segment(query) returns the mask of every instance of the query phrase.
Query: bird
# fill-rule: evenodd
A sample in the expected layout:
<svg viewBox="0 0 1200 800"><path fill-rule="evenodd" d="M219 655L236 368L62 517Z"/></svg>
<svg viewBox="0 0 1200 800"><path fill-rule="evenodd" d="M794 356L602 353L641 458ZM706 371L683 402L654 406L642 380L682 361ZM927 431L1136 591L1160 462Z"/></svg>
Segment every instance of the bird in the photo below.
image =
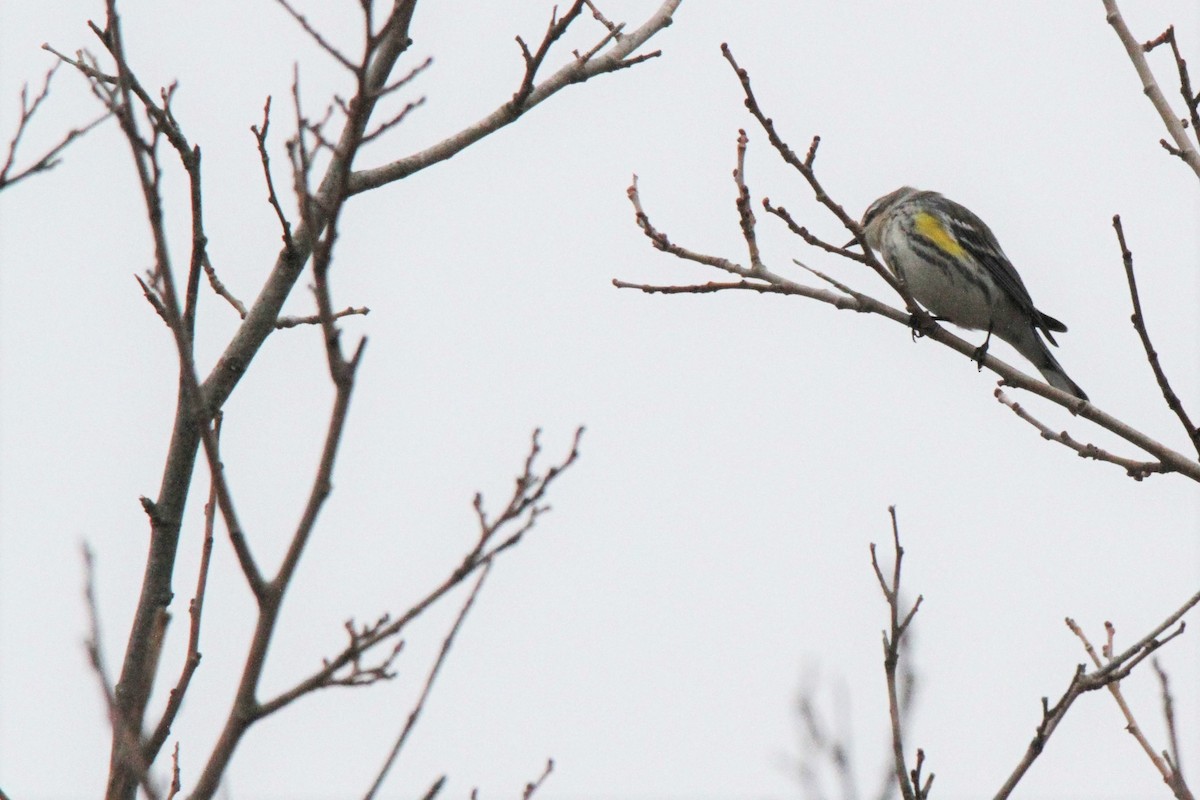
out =
<svg viewBox="0 0 1200 800"><path fill-rule="evenodd" d="M1041 372L1047 383L1086 402L1088 395L1067 375L1042 338L1058 347L1052 332L1067 332L1066 325L1036 308L1026 286L989 227L970 210L936 192L904 186L873 201L862 216L861 227L866 243L881 255L886 265L916 300L937 318L966 329L987 331L988 336L976 353L981 365L992 334L1011 345Z"/></svg>

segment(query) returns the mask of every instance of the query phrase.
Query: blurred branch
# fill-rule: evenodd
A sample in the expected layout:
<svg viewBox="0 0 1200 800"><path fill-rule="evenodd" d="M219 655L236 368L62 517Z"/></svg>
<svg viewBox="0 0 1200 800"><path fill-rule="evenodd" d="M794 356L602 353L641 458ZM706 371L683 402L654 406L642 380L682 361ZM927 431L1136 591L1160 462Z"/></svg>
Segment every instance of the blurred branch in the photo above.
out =
<svg viewBox="0 0 1200 800"><path fill-rule="evenodd" d="M1182 799L1192 796L1183 776L1173 698L1169 686L1168 676L1155 658L1151 662L1161 686L1163 714L1167 728L1170 750L1162 752L1162 757L1171 774L1168 783L1176 797Z"/></svg>
<svg viewBox="0 0 1200 800"><path fill-rule="evenodd" d="M843 685L835 688L834 697L838 731L832 731L820 712L816 688L810 678L796 697L796 714L800 744L796 765L803 796L808 800L823 800L827 797L822 776L831 772L833 780L841 787L840 797L844 800L857 800L859 794L851 758L853 746L849 732L850 711ZM889 786L892 771L888 768Z"/></svg>
<svg viewBox="0 0 1200 800"><path fill-rule="evenodd" d="M125 713L118 700L103 654L99 612L95 590L95 558L90 548L85 544L82 549L85 569L85 600L89 621L89 633L85 643L90 665L100 685L105 701L111 731L114 739L113 758L119 759L151 800L158 800L160 795L150 775L148 762L142 756L142 737L138 728ZM155 648L155 662L160 654L169 616L164 613L160 618L156 627Z"/></svg>
<svg viewBox="0 0 1200 800"><path fill-rule="evenodd" d="M1149 48L1136 40L1126 24L1115 0L1103 0L1107 21L1113 28L1121 42L1141 81L1144 92L1156 109L1174 144L1171 152L1182 160L1200 177L1200 155L1194 143L1188 136L1185 127L1164 96L1144 55ZM1190 111L1195 114L1195 98L1187 98ZM1180 73L1186 77L1186 67Z"/></svg>
<svg viewBox="0 0 1200 800"><path fill-rule="evenodd" d="M60 155L73 141L93 129L110 116L109 112L105 113L83 126L71 129L57 142L27 166L13 171L18 149L31 121L49 95L52 79L62 62L59 61L46 73L41 90L30 102L28 83L23 85L20 94L21 108L15 133L10 141L4 163L0 170L0 191L18 183L31 175L51 170L61 162Z"/></svg>
<svg viewBox="0 0 1200 800"><path fill-rule="evenodd" d="M553 771L554 767L554 763L553 759L547 759L546 765L541 775L533 782L527 783L522 793L522 800L531 800Z"/></svg>
<svg viewBox="0 0 1200 800"><path fill-rule="evenodd" d="M909 772L904 754L903 733L903 710L901 706L898 674L901 644L905 634L923 600L920 594L908 610L902 613L900 594L902 559L905 552L900 543L895 505L888 508L891 519L894 551L894 563L890 585L879 564L874 543L870 545L871 561L877 580L889 606L889 629L882 634L885 659L884 663L888 694L895 779L904 800L925 800L928 796L934 776L931 772L923 782L921 774L924 764L924 752L918 747L914 769Z"/></svg>

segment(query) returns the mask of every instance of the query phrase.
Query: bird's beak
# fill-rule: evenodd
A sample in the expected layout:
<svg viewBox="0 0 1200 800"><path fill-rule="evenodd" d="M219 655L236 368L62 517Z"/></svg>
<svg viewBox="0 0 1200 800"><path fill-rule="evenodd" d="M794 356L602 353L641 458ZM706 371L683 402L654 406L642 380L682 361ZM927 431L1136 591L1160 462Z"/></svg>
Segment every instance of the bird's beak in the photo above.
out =
<svg viewBox="0 0 1200 800"><path fill-rule="evenodd" d="M847 249L853 246L857 246L858 242L857 238L853 238L843 246L843 249Z"/></svg>

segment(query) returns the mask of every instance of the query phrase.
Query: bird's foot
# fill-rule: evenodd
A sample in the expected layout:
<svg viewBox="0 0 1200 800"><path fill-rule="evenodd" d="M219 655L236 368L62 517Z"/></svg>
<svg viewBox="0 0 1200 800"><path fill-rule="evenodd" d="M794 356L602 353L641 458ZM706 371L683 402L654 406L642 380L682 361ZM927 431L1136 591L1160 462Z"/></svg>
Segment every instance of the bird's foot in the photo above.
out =
<svg viewBox="0 0 1200 800"><path fill-rule="evenodd" d="M982 371L984 364L984 360L987 354L992 333L989 328L986 339L973 353L972 359L977 365L979 371Z"/></svg>

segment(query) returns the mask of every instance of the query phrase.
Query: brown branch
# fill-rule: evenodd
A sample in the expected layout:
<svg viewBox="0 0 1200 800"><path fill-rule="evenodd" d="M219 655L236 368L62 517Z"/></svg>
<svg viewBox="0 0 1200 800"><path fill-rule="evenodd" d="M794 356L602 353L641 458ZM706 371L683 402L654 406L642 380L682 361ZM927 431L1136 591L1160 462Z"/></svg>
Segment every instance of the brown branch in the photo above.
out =
<svg viewBox="0 0 1200 800"><path fill-rule="evenodd" d="M323 37L321 33L310 24L305 16L294 9L287 0L275 0L278 4L292 17L317 45L344 67L348 70L357 75L360 68L359 64L355 63L344 55Z"/></svg>
<svg viewBox="0 0 1200 800"><path fill-rule="evenodd" d="M576 431L571 450L564 460L540 473L533 471L531 460L527 457L525 471L516 479L516 488L503 513L493 521L485 522L475 546L445 579L394 621L386 616L357 636L336 656L323 662L322 668L285 691L258 706L256 713L260 718L273 713L308 693L339 684L337 675L340 670L352 665L368 650L397 635L447 593L507 550L515 546L549 507L539 504L550 486L578 457L579 439L583 431L582 427ZM474 503L477 515L481 513L481 499L477 494ZM532 456L541 450L535 441L530 450ZM503 539L497 544L490 544L502 535Z"/></svg>
<svg viewBox="0 0 1200 800"><path fill-rule="evenodd" d="M1144 45L1136 40L1126 24L1122 16L1115 0L1103 0L1106 13L1106 19L1113 28L1121 42L1142 83L1144 93L1150 100L1168 132L1181 159L1200 177L1200 152L1188 136L1183 124L1164 96L1146 59ZM1188 101L1189 109L1193 102Z"/></svg>
<svg viewBox="0 0 1200 800"><path fill-rule="evenodd" d="M772 284L744 280L727 282L708 282L704 284L671 286L664 286L632 283L613 278L612 283L616 288L633 288L649 294L659 293L664 294L704 294L727 290L749 290L764 293L788 293L786 289Z"/></svg>
<svg viewBox="0 0 1200 800"><path fill-rule="evenodd" d="M220 280L212 263L206 256L202 263L202 267L208 278L209 284L213 291L219 296L225 299L234 309L238 313L240 318L244 319L247 313L246 306L234 295L227 288Z"/></svg>
<svg viewBox="0 0 1200 800"><path fill-rule="evenodd" d="M443 665L457 635L468 613L472 607L491 569L490 562L479 571L479 575L449 632L444 639L437 657L427 676L418 699L410 712L403 728L384 763L370 788L364 796L364 800L370 800L375 797L388 773L399 756L425 705L432 690L433 685Z"/></svg>
<svg viewBox="0 0 1200 800"><path fill-rule="evenodd" d="M1168 27L1164 36L1170 45L1176 64L1180 80L1180 92L1189 111L1194 137L1196 131L1200 130L1200 95L1193 90L1186 62L1179 49L1174 32L1174 25Z"/></svg>
<svg viewBox="0 0 1200 800"><path fill-rule="evenodd" d="M412 81L431 66L434 59L430 56L423 61L412 68L404 75L391 83L384 86L375 93L376 97L382 97L408 85Z"/></svg>
<svg viewBox="0 0 1200 800"><path fill-rule="evenodd" d="M114 755L129 770L151 800L158 800L160 795L150 775L148 762L142 756L141 735L137 725L128 717L118 701L116 690L109 674L103 655L99 610L95 590L95 558L90 548L85 544L82 549L85 571L85 604L89 617L89 633L85 646L91 668L96 677L105 700L110 726L114 740ZM159 656L168 620L164 613L157 627L155 662Z"/></svg>
<svg viewBox="0 0 1200 800"><path fill-rule="evenodd" d="M911 773L907 772L903 741L903 711L900 704L897 675L900 661L900 647L904 636L923 600L920 594L901 620L900 599L901 569L904 550L900 543L895 505L888 508L891 519L894 551L894 564L890 586L877 560L875 543L870 544L871 561L877 580L889 606L889 630L882 632L885 674L888 692L894 772L896 781L905 800L925 800L934 776L930 774L925 784L921 784L920 775L924 760L924 752L918 748L916 766Z"/></svg>
<svg viewBox="0 0 1200 800"><path fill-rule="evenodd" d="M1112 695L1126 720L1126 730L1134 737L1160 774L1167 785L1173 787L1179 785L1174 771L1169 763L1157 753L1144 734L1125 698L1120 689L1120 680L1110 679L1107 683L1107 688ZM1067 618L1067 625L1083 644L1087 653L1097 668L1103 667L1105 663L1096 652L1083 630L1074 620ZM1107 641L1103 648L1103 656L1108 659L1112 659L1115 628L1110 621L1105 623ZM1183 795L1175 795L1181 800L1194 800L1189 792Z"/></svg>
<svg viewBox="0 0 1200 800"><path fill-rule="evenodd" d="M847 259L870 265L870 259L861 253L854 252L844 247L833 245L812 234L807 228L798 224L784 207L772 205L769 198L764 198L762 202L765 210L781 219L793 233L810 245Z"/></svg>
<svg viewBox="0 0 1200 800"><path fill-rule="evenodd" d="M536 75L553 44L564 35L571 24L582 12L585 0L575 0L562 18L557 18L557 6L553 12L545 33L536 53L531 53L523 38L517 35L516 41L520 48L525 64L525 71L520 85L510 101L511 110L518 114L534 91Z"/></svg>
<svg viewBox="0 0 1200 800"><path fill-rule="evenodd" d="M764 268L755 231L756 221L750 201L750 192L745 181L745 156L748 142L748 138L744 129L740 129L737 141L737 165L733 174L737 190L736 206L743 237L746 243L751 266L751 272L758 275Z"/></svg>
<svg viewBox="0 0 1200 800"><path fill-rule="evenodd" d="M1104 665L1090 674L1082 663L1075 670L1066 690L1052 708L1046 696L1041 699L1042 717L1026 750L1019 762L994 797L999 800L1009 797L1027 771L1041 754L1047 742L1076 699L1084 693L1102 688L1127 676L1131 670L1164 644L1183 633L1185 626L1180 619L1200 602L1200 591L1189 598L1174 612L1137 642L1120 654L1110 657ZM1157 638L1178 621L1180 627L1162 639ZM1067 619L1068 626L1073 626L1073 620Z"/></svg>
<svg viewBox="0 0 1200 800"><path fill-rule="evenodd" d="M280 317L276 322L276 327L280 329L290 328L305 325L321 324L321 316L319 314L304 316L288 316ZM333 319L339 319L349 316L360 315L364 316L370 313L370 309L366 307L348 307L339 311L330 313Z"/></svg>
<svg viewBox="0 0 1200 800"><path fill-rule="evenodd" d="M208 499L204 507L204 531L195 592L189 604L189 635L183 668L175 686L171 689L167 703L158 723L143 748L143 760L147 763L152 762L170 734L171 728L182 704L191 680L202 658L199 648L200 629L210 561L213 547L216 507L216 479L211 479ZM219 441L223 417L219 411L214 421L214 436ZM178 779L178 743L174 755L176 782Z"/></svg>
<svg viewBox="0 0 1200 800"><path fill-rule="evenodd" d="M905 288L886 267L875 258L866 242L861 229L857 222L848 215L846 211L827 194L815 174L813 166L820 141L820 136L814 136L804 158L799 157L777 132L773 122L763 111L752 89L748 72L739 66L728 45L724 43L720 46L722 53L734 70L742 86L745 99L745 106L760 124L772 145L784 161L798 171L813 191L816 199L832 213L852 235L864 252L864 259L855 259L870 266L905 302L910 311L917 312L921 309Z"/></svg>
<svg viewBox="0 0 1200 800"><path fill-rule="evenodd" d="M1170 779L1167 781L1178 800L1190 800L1193 796L1183 776L1173 698L1169 686L1168 676L1155 658L1151 662L1159 681L1161 689L1163 714L1167 729L1170 750L1162 753L1163 759L1171 771Z"/></svg>
<svg viewBox="0 0 1200 800"><path fill-rule="evenodd" d="M615 38L606 30L605 36L613 39L612 47L587 59L574 59L540 82L515 106L514 101L522 92L520 87L512 99L504 103L487 116L456 134L422 151L378 167L355 171L348 182L350 195L366 191L406 177L449 158L497 130L514 122L531 109L568 86L585 82L599 75L619 71L656 56L658 52L635 56L633 52L651 38L672 23L673 15L681 0L664 0L639 28Z"/></svg>
<svg viewBox="0 0 1200 800"><path fill-rule="evenodd" d="M624 23L618 24L613 22L604 15L591 0L584 0L585 5L592 13L593 18L604 26L614 38L619 38L624 27Z"/></svg>
<svg viewBox="0 0 1200 800"><path fill-rule="evenodd" d="M179 744L177 741L172 751L171 762L171 779L166 800L173 800L179 794L182 789L181 778L179 764Z"/></svg>
<svg viewBox="0 0 1200 800"><path fill-rule="evenodd" d="M197 797L211 797L218 787L222 776L239 742L251 725L264 715L257 699L258 685L262 675L284 597L302 553L315 525L318 513L332 490L331 476L344 428L354 383L354 377L362 356L365 340L361 340L353 356L335 379L336 393L322 454L305 510L276 576L262 586L256 597L259 607L258 618L234 700L221 735L197 781L193 794Z"/></svg>
<svg viewBox="0 0 1200 800"><path fill-rule="evenodd" d="M270 159L266 144L270 120L271 97L267 96L263 111L263 119L261 127L252 125L251 130L255 138L268 191L268 202L274 211L282 229L282 235L283 245L286 252L292 252L295 246L292 237L292 226L281 206L273 181L270 165ZM240 303L236 303L234 307L239 309L240 317L245 318L245 309ZM214 273L209 273L210 281L214 278Z"/></svg>
<svg viewBox="0 0 1200 800"><path fill-rule="evenodd" d="M407 118L408 114L417 108L423 106L426 101L426 97L422 97L414 101L409 102L398 112L390 118L382 122L371 132L364 134L363 139L363 144L369 143L381 135L399 125Z"/></svg>
<svg viewBox="0 0 1200 800"><path fill-rule="evenodd" d="M1119 215L1114 215L1113 224L1120 248L1130 293L1133 310L1131 321L1140 339L1147 358L1167 405L1176 415L1196 450L1200 454L1200 431L1192 422L1177 394L1173 390L1162 366L1157 352L1151 343L1141 306L1133 265L1133 256L1127 245L1121 221Z"/></svg>
<svg viewBox="0 0 1200 800"><path fill-rule="evenodd" d="M1172 472L1174 470L1160 461L1138 461L1113 454L1091 443L1083 443L1076 440L1066 431L1055 431L1037 419L1019 403L1010 398L998 387L994 394L998 401L1008 407L1020 418L1034 426L1044 439L1061 443L1076 452L1079 457L1112 463L1125 469L1127 475L1139 482L1151 474Z"/></svg>
<svg viewBox="0 0 1200 800"><path fill-rule="evenodd" d="M548 758L546 765L541 775L533 782L527 783L522 793L522 800L531 800L553 771L554 767L554 760Z"/></svg>
<svg viewBox="0 0 1200 800"><path fill-rule="evenodd" d="M0 190L7 188L34 174L51 170L61 162L60 155L73 141L90 131L111 115L107 112L81 127L70 129L62 138L26 167L13 172L17 151L30 123L42 104L48 97L52 80L61 62L61 59L46 73L41 90L30 103L28 92L28 83L23 85L20 94L21 108L16 129L9 145L4 163L0 170Z"/></svg>

